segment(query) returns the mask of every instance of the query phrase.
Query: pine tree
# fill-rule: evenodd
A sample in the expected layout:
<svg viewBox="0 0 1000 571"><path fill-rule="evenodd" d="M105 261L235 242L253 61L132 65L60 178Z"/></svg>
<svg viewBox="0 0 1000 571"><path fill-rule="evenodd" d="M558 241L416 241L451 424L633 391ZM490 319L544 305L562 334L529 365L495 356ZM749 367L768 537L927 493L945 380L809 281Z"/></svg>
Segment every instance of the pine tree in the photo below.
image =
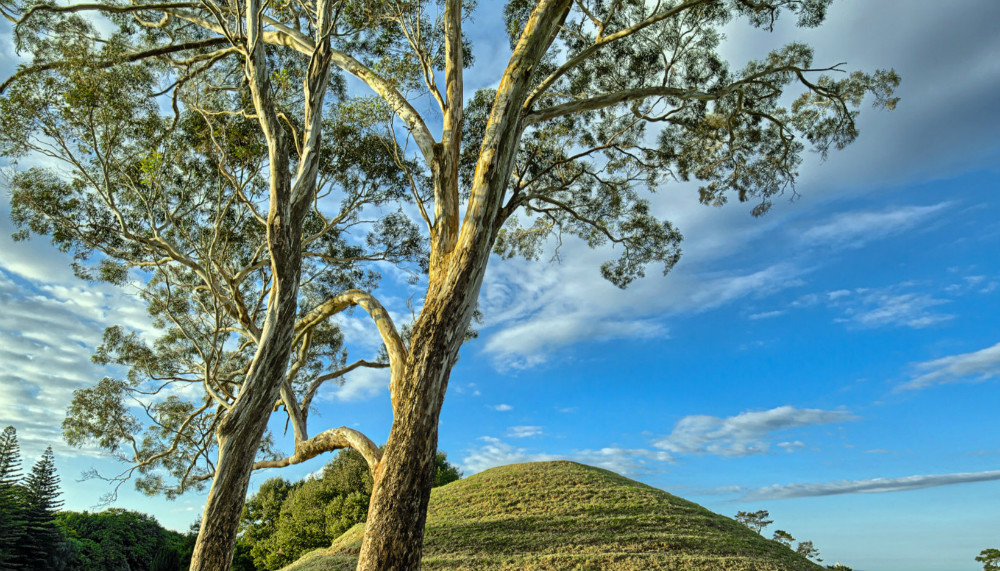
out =
<svg viewBox="0 0 1000 571"><path fill-rule="evenodd" d="M22 490L19 486L21 459L15 428L8 425L0 436L0 571L12 571L20 568L16 560L16 549L21 542L25 526L25 508Z"/></svg>
<svg viewBox="0 0 1000 571"><path fill-rule="evenodd" d="M26 514L26 530L22 545L25 569L32 571L36 570L41 571L49 569L49 555L54 552L54 547L65 540L55 521L56 512L64 503L57 499L61 492L59 486L60 480L57 474L52 449L48 447L43 455L35 464L25 481L28 504Z"/></svg>

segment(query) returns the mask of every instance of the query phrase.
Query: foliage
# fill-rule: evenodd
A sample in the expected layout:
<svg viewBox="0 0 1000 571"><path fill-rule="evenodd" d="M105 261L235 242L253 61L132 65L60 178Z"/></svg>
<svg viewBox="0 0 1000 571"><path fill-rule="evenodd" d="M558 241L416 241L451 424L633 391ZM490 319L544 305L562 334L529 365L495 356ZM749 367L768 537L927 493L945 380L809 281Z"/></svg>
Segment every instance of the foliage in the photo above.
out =
<svg viewBox="0 0 1000 571"><path fill-rule="evenodd" d="M16 548L20 543L25 530L25 515L26 507L23 487L19 487L21 458L15 428L8 425L0 435L0 570L13 569Z"/></svg>
<svg viewBox="0 0 1000 571"><path fill-rule="evenodd" d="M24 481L27 505L25 513L25 532L19 547L24 567L29 570L60 569L65 565L65 556L72 551L63 548L64 537L56 524L56 513L63 503L58 497L61 493L59 486L60 480L56 472L54 454L49 446L32 468Z"/></svg>
<svg viewBox="0 0 1000 571"><path fill-rule="evenodd" d="M85 17L67 16L65 30L50 38L41 31L54 17L38 17L18 27L18 36L38 59L70 57L74 64L24 76L7 88L0 102L0 155L13 159L40 153L50 158L52 167L20 170L11 177L11 216L22 239L32 234L49 235L56 246L74 254L74 269L81 278L120 285L141 284L140 294L162 335L151 343L123 326L108 327L94 361L126 371L125 378L104 378L75 393L63 427L69 444L93 442L132 465L140 491L176 495L209 479L220 416L232 406L261 340L273 276L265 226L268 203L268 149L256 127L247 86L234 78L241 74L239 60L225 53L175 92L178 116L163 116L153 92L177 79L176 70L159 63L89 67L88 62L112 59L151 40L126 26L105 43ZM299 316L303 318L332 295L353 288L375 289L380 279L374 263L391 263L419 276L420 264L408 262L424 248L412 222L392 205L407 203L410 185L374 127L346 111L325 122L318 187L300 235L303 242ZM312 400L323 386L343 382L347 356L340 331L327 317L297 323L295 361L285 372L291 390L280 396L298 434L304 432ZM329 105L350 105L334 77ZM282 102L290 113L300 103L290 97ZM184 386L205 387L194 399ZM265 445L261 461L277 455ZM354 366L383 366L357 359ZM230 96L215 88L232 84ZM287 74L301 67L290 61ZM133 398L147 406L135 409Z"/></svg>
<svg viewBox="0 0 1000 571"><path fill-rule="evenodd" d="M983 571L1000 571L1000 549L989 548L982 551L975 559L978 562L983 563Z"/></svg>
<svg viewBox="0 0 1000 571"><path fill-rule="evenodd" d="M439 487L458 480L462 477L461 471L455 466L448 462L446 453L438 451L436 455L435 460L435 470L433 483L433 487Z"/></svg>
<svg viewBox="0 0 1000 571"><path fill-rule="evenodd" d="M651 571L677 569L693 571L821 571L819 567L780 545L761 538L742 525L681 498L605 470L569 462L548 462L495 467L431 492L422 568L431 571L474 569L478 571L568 571L576 569L611 569L625 571ZM328 549L307 553L286 571L351 571L354 567L364 528L361 523L336 540Z"/></svg>
<svg viewBox="0 0 1000 571"><path fill-rule="evenodd" d="M776 530L773 535L773 540L774 540L787 546L790 548L792 543L796 540L789 532L782 530Z"/></svg>
<svg viewBox="0 0 1000 571"><path fill-rule="evenodd" d="M365 521L372 487L372 477L364 459L358 452L349 449L339 451L331 461L325 465L319 477L291 483L281 478L272 478L265 481L254 495L247 499L241 519L241 535L236 553L245 553L249 558L233 568L266 570L279 569L291 563L310 550L329 546L332 541L357 524ZM445 453L437 452L435 466L435 487L458 480L462 473L449 462Z"/></svg>
<svg viewBox="0 0 1000 571"><path fill-rule="evenodd" d="M819 550L814 545L812 541L800 541L797 546L796 552L805 557L813 559L817 561L823 561L819 556Z"/></svg>
<svg viewBox="0 0 1000 571"><path fill-rule="evenodd" d="M62 511L57 516L57 522L62 531L77 548L76 558L68 568L72 571L99 571L103 570L142 571L179 571L186 568L183 563L185 553L189 558L193 543L182 534L163 528L153 516L139 512L118 508L113 508L98 512L88 512Z"/></svg>
<svg viewBox="0 0 1000 571"><path fill-rule="evenodd" d="M773 523L773 520L766 519L770 516L768 510L759 510L755 512L740 511L736 514L735 519L760 534L764 528Z"/></svg>

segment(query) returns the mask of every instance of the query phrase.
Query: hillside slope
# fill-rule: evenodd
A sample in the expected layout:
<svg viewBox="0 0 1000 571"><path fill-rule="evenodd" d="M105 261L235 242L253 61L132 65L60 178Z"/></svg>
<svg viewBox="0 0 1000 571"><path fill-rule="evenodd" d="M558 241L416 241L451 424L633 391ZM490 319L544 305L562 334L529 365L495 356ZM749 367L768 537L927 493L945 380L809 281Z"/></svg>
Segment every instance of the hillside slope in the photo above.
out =
<svg viewBox="0 0 1000 571"><path fill-rule="evenodd" d="M823 569L780 544L766 539L737 522L668 493L602 469L564 461L510 465L491 469L433 490L427 519L423 570L476 571L702 570L709 571L816 571ZM309 553L283 571L353 571L363 532L361 523L336 540L330 548Z"/></svg>

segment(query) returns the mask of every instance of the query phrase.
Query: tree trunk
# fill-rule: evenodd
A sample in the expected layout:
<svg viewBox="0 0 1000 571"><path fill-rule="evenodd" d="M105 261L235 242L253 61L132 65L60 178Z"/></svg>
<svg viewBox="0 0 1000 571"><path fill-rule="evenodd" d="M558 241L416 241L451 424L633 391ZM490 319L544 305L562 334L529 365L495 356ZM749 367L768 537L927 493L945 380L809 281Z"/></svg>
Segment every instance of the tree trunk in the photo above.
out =
<svg viewBox="0 0 1000 571"><path fill-rule="evenodd" d="M226 416L218 430L219 450L215 473L202 517L201 525L191 561L190 571L228 571L231 565L239 522L258 449L280 389L281 382L289 357L297 287L291 287L295 291L283 296L278 305L285 305L285 311L274 311L282 317L275 318L276 326L269 332L267 324L253 368L232 411Z"/></svg>
<svg viewBox="0 0 1000 571"><path fill-rule="evenodd" d="M204 511L190 566L190 571L229 571L232 562L240 516L244 505L250 477L261 440L280 390L289 359L297 306L298 286L301 269L300 217L292 216L288 225L272 213L269 222L268 240L271 245L274 279L271 292L271 298L256 354L233 408L224 416L216 432L219 450L214 476Z"/></svg>
<svg viewBox="0 0 1000 571"><path fill-rule="evenodd" d="M479 248L457 252L448 268L432 268L430 285L424 307L414 327L405 372L395 386L391 386L394 420L383 456L376 471L364 538L358 562L358 571L416 571L420 567L426 512L431 490L438 436L438 422L450 374L471 319L484 273L491 240L487 239Z"/></svg>

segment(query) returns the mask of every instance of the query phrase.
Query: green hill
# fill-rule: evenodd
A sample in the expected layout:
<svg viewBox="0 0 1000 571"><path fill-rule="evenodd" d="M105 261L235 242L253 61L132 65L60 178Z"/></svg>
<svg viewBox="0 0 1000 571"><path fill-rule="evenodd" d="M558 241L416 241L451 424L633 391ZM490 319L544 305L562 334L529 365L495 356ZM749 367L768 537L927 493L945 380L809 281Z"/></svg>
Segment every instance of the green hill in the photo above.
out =
<svg viewBox="0 0 1000 571"><path fill-rule="evenodd" d="M598 468L565 461L510 465L491 469L432 491L425 536L423 569L458 571L578 571L595 570L816 571L823 569L778 543L764 538L739 523L663 491ZM309 553L283 571L353 571L364 530L361 523L333 542L332 547Z"/></svg>

